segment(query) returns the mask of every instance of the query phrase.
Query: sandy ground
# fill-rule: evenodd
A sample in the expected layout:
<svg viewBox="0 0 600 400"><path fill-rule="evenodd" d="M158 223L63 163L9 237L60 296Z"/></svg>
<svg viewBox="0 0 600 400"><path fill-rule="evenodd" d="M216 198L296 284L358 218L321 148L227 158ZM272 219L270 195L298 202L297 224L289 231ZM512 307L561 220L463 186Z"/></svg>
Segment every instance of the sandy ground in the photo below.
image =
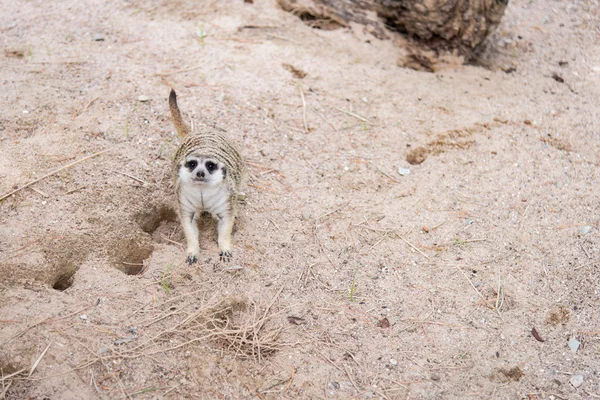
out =
<svg viewBox="0 0 600 400"><path fill-rule="evenodd" d="M96 155L47 177L0 203L0 393L8 399L154 398L257 399L295 398L474 399L588 399L600 397L600 234L600 106L600 6L597 1L512 1L487 55L491 68L444 63L432 74L397 67L401 39L380 41L356 27L331 31L314 30L269 0L219 2L70 0L55 2L32 0L0 3L0 150L0 193L5 193L88 156ZM179 143L166 108L169 86L176 88L185 118L214 125L239 144L250 164L250 183L234 236L235 258L229 265L218 263L215 224L208 219L201 222L201 263L191 267L184 264L183 234L175 217L170 162ZM409 175L399 175L398 167L410 169Z"/></svg>

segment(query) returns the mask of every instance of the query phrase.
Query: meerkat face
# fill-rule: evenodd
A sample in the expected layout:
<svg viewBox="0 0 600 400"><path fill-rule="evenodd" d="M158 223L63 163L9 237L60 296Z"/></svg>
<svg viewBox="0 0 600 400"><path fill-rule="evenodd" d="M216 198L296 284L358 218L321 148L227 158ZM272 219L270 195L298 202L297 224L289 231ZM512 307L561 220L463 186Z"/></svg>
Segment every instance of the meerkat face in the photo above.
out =
<svg viewBox="0 0 600 400"><path fill-rule="evenodd" d="M225 165L214 158L209 158L192 155L188 155L180 164L178 170L178 175L182 182L187 183L209 186L216 186L224 181L227 173Z"/></svg>

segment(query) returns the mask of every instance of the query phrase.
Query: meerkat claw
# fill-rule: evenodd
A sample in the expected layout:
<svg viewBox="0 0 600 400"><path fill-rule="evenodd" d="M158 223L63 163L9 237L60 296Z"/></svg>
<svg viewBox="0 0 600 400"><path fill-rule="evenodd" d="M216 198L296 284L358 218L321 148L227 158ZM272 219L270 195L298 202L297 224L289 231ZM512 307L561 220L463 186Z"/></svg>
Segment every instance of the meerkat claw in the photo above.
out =
<svg viewBox="0 0 600 400"><path fill-rule="evenodd" d="M231 251L222 251L219 253L220 261L225 262L229 262L231 261L232 255Z"/></svg>
<svg viewBox="0 0 600 400"><path fill-rule="evenodd" d="M187 258L187 263L190 265L197 263L197 257L194 255L189 255Z"/></svg>

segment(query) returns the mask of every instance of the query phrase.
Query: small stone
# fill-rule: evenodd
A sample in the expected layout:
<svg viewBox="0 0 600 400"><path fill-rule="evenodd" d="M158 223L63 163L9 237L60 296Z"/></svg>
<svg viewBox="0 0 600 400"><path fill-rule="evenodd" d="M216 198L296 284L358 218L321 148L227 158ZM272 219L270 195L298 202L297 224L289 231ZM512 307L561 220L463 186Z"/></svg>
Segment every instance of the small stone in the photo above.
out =
<svg viewBox="0 0 600 400"><path fill-rule="evenodd" d="M589 233L592 229L592 226L583 226L578 229L578 230L581 235L585 235Z"/></svg>
<svg viewBox="0 0 600 400"><path fill-rule="evenodd" d="M81 316L80 314L80 319L84 320L84 321L88 319L87 315L86 314L82 314Z"/></svg>
<svg viewBox="0 0 600 400"><path fill-rule="evenodd" d="M430 377L430 378L432 381L436 381L436 382L440 380L440 376L436 374L432 374Z"/></svg>
<svg viewBox="0 0 600 400"><path fill-rule="evenodd" d="M542 18L542 23L544 24L548 24L550 21L550 16L547 15Z"/></svg>
<svg viewBox="0 0 600 400"><path fill-rule="evenodd" d="M569 382L576 388L582 385L584 381L584 379L583 375L578 374L572 376Z"/></svg>
<svg viewBox="0 0 600 400"><path fill-rule="evenodd" d="M337 382L333 381L328 383L328 388L332 390L336 390L340 389L340 384Z"/></svg>
<svg viewBox="0 0 600 400"><path fill-rule="evenodd" d="M310 212L306 211L303 211L302 214L302 219L306 221L307 220L309 220L311 216Z"/></svg>
<svg viewBox="0 0 600 400"><path fill-rule="evenodd" d="M100 34L101 33L97 33L93 35L93 40L96 41L104 41L105 39L104 35Z"/></svg>
<svg viewBox="0 0 600 400"><path fill-rule="evenodd" d="M364 398L369 399L373 398L374 394L373 392L369 391L364 393Z"/></svg>
<svg viewBox="0 0 600 400"><path fill-rule="evenodd" d="M398 361L394 359L390 359L390 361L389 361L391 366L396 366L398 365Z"/></svg>
<svg viewBox="0 0 600 400"><path fill-rule="evenodd" d="M408 168L399 167L398 169L398 173L402 176L405 176L410 174L410 169Z"/></svg>
<svg viewBox="0 0 600 400"><path fill-rule="evenodd" d="M104 354L108 352L108 348L105 346L101 346L99 349L99 354Z"/></svg>
<svg viewBox="0 0 600 400"><path fill-rule="evenodd" d="M238 193L237 197L238 201L242 201L241 202L245 201L247 197L246 193L242 192Z"/></svg>
<svg viewBox="0 0 600 400"><path fill-rule="evenodd" d="M138 97L138 101L142 102L146 102L150 100L151 99L147 96L145 95L141 95L139 96Z"/></svg>
<svg viewBox="0 0 600 400"><path fill-rule="evenodd" d="M571 350L573 353L577 352L578 349L580 345L580 341L573 337L568 341L568 345Z"/></svg>
<svg viewBox="0 0 600 400"><path fill-rule="evenodd" d="M134 338L121 338L114 341L114 344L118 346L119 345L123 344L128 343L134 340Z"/></svg>

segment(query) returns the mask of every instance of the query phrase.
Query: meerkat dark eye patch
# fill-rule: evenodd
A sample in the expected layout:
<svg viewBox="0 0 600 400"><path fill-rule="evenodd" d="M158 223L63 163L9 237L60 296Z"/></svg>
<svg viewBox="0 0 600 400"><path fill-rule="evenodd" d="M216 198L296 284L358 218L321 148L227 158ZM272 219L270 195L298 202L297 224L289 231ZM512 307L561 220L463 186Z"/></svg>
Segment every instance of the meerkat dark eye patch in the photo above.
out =
<svg viewBox="0 0 600 400"><path fill-rule="evenodd" d="M184 166L190 170L191 171L192 171L197 167L198 163L196 160L190 160L186 162Z"/></svg>
<svg viewBox="0 0 600 400"><path fill-rule="evenodd" d="M212 174L217 168L218 170L218 165L211 161L207 161L205 164L206 168L208 171L208 172Z"/></svg>

